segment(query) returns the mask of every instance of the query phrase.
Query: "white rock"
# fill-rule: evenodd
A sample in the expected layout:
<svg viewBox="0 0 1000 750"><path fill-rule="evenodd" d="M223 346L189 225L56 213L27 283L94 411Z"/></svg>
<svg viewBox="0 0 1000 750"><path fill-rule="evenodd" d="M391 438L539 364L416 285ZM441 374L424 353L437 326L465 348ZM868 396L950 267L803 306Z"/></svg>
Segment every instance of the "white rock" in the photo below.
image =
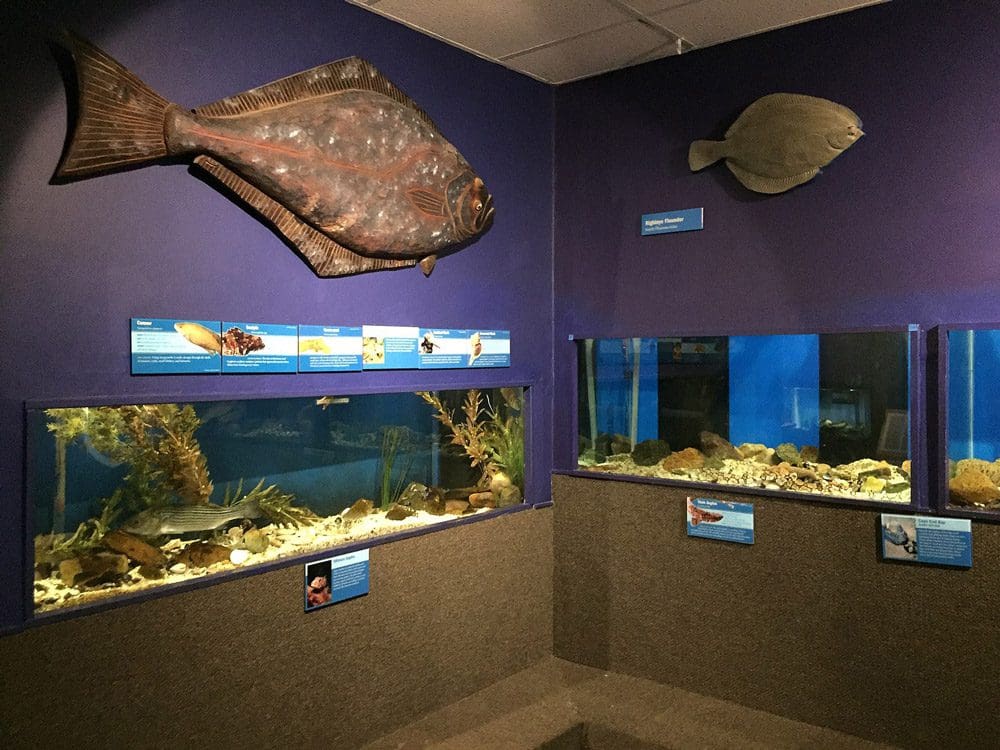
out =
<svg viewBox="0 0 1000 750"><path fill-rule="evenodd" d="M230 555L230 561L236 565L241 565L247 561L251 556L251 551L244 549L233 549Z"/></svg>
<svg viewBox="0 0 1000 750"><path fill-rule="evenodd" d="M168 569L172 573L181 574L187 571L187 566L183 563L177 563Z"/></svg>

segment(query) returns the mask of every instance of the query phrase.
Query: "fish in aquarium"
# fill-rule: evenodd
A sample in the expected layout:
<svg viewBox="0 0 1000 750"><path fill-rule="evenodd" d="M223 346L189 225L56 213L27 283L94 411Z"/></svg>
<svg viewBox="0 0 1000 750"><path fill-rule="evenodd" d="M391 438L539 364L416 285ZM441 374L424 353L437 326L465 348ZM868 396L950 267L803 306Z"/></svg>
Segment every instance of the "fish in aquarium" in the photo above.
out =
<svg viewBox="0 0 1000 750"><path fill-rule="evenodd" d="M170 534L181 535L194 532L213 531L233 521L258 518L264 515L257 498L249 497L233 505L227 507L210 504L155 508L147 509L126 520L120 527L122 531L144 537L153 537Z"/></svg>
<svg viewBox="0 0 1000 750"><path fill-rule="evenodd" d="M367 61L354 56L305 71L191 110L167 101L107 54L76 35L65 33L64 42L76 61L79 95L77 124L56 174L60 178L88 177L113 169L145 165L170 157L188 157L241 203L256 212L297 249L316 274L324 278L419 265L428 276L439 257L462 249L491 229L494 213L493 198L483 181L423 110Z"/></svg>
<svg viewBox="0 0 1000 750"><path fill-rule="evenodd" d="M509 389L284 398L178 404L174 403L28 409L31 450L29 493L34 503L34 598L37 612L81 605L158 586L336 547L354 541L480 513L522 501L524 470L522 396L517 388Z"/></svg>

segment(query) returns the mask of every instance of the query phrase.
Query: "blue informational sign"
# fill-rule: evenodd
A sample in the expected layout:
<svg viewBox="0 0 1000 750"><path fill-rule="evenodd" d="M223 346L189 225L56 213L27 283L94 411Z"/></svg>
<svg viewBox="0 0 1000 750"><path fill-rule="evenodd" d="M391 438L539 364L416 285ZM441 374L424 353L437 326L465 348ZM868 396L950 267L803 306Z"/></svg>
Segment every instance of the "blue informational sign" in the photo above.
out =
<svg viewBox="0 0 1000 750"><path fill-rule="evenodd" d="M298 332L296 325L237 322L224 322L222 338L223 345L222 368L223 373L297 373Z"/></svg>
<svg viewBox="0 0 1000 750"><path fill-rule="evenodd" d="M305 612L365 595L369 593L369 550L365 549L306 564L304 568L305 576Z"/></svg>
<svg viewBox="0 0 1000 750"><path fill-rule="evenodd" d="M133 375L158 374L219 374L221 370L221 322L177 319L131 318L131 371Z"/></svg>
<svg viewBox="0 0 1000 750"><path fill-rule="evenodd" d="M364 325L362 329L362 366L364 370L405 369L418 369L420 365L418 351L420 329L416 327L400 326L386 326Z"/></svg>
<svg viewBox="0 0 1000 750"><path fill-rule="evenodd" d="M971 521L963 519L887 514L881 514L881 534L883 559L928 564L968 568L972 567L972 544Z"/></svg>
<svg viewBox="0 0 1000 750"><path fill-rule="evenodd" d="M419 333L420 338L419 347L419 369L437 369L460 368L466 367L470 352L470 339L471 331L464 329L432 329L420 328Z"/></svg>
<svg viewBox="0 0 1000 750"><path fill-rule="evenodd" d="M688 209L642 215L641 222L641 236L700 230L703 229L703 208Z"/></svg>
<svg viewBox="0 0 1000 750"><path fill-rule="evenodd" d="M510 332L506 330L481 330L473 329L467 332L469 333L465 367L477 368L509 367L511 362L510 355Z"/></svg>
<svg viewBox="0 0 1000 750"><path fill-rule="evenodd" d="M327 372L358 371L362 370L362 327L298 325L298 370L303 373L312 372Z"/></svg>
<svg viewBox="0 0 1000 750"><path fill-rule="evenodd" d="M687 534L691 536L745 544L754 544L754 524L753 505L748 503L736 503L707 498L694 498L688 497L686 514L687 526Z"/></svg>
<svg viewBox="0 0 1000 750"><path fill-rule="evenodd" d="M332 563L331 594L334 603L369 594L369 549L362 550L334 557Z"/></svg>

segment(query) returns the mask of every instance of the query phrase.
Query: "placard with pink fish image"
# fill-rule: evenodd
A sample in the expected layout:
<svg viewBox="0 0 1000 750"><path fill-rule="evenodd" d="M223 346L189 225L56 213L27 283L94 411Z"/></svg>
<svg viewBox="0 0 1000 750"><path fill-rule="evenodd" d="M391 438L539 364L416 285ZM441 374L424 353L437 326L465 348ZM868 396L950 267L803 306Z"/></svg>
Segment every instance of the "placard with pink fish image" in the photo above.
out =
<svg viewBox="0 0 1000 750"><path fill-rule="evenodd" d="M690 536L744 544L754 544L754 517L752 504L731 502L708 498L696 498L688 497L686 503L687 534Z"/></svg>

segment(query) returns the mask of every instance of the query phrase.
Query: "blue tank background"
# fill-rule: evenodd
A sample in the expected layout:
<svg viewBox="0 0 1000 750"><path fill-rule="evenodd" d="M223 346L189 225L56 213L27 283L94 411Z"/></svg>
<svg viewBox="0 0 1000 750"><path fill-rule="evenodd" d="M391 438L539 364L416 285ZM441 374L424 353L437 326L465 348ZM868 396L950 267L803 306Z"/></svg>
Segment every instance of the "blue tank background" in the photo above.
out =
<svg viewBox="0 0 1000 750"><path fill-rule="evenodd" d="M775 447L789 441L797 446L819 444L819 335L773 335L769 336L733 336L729 338L730 394L729 441L735 445L747 442Z"/></svg>
<svg viewBox="0 0 1000 750"><path fill-rule="evenodd" d="M992 461L1000 457L1000 410L996 405L1000 380L1000 329L967 331L955 330L949 332L948 343L949 378L948 383L948 455L950 459L977 458Z"/></svg>

